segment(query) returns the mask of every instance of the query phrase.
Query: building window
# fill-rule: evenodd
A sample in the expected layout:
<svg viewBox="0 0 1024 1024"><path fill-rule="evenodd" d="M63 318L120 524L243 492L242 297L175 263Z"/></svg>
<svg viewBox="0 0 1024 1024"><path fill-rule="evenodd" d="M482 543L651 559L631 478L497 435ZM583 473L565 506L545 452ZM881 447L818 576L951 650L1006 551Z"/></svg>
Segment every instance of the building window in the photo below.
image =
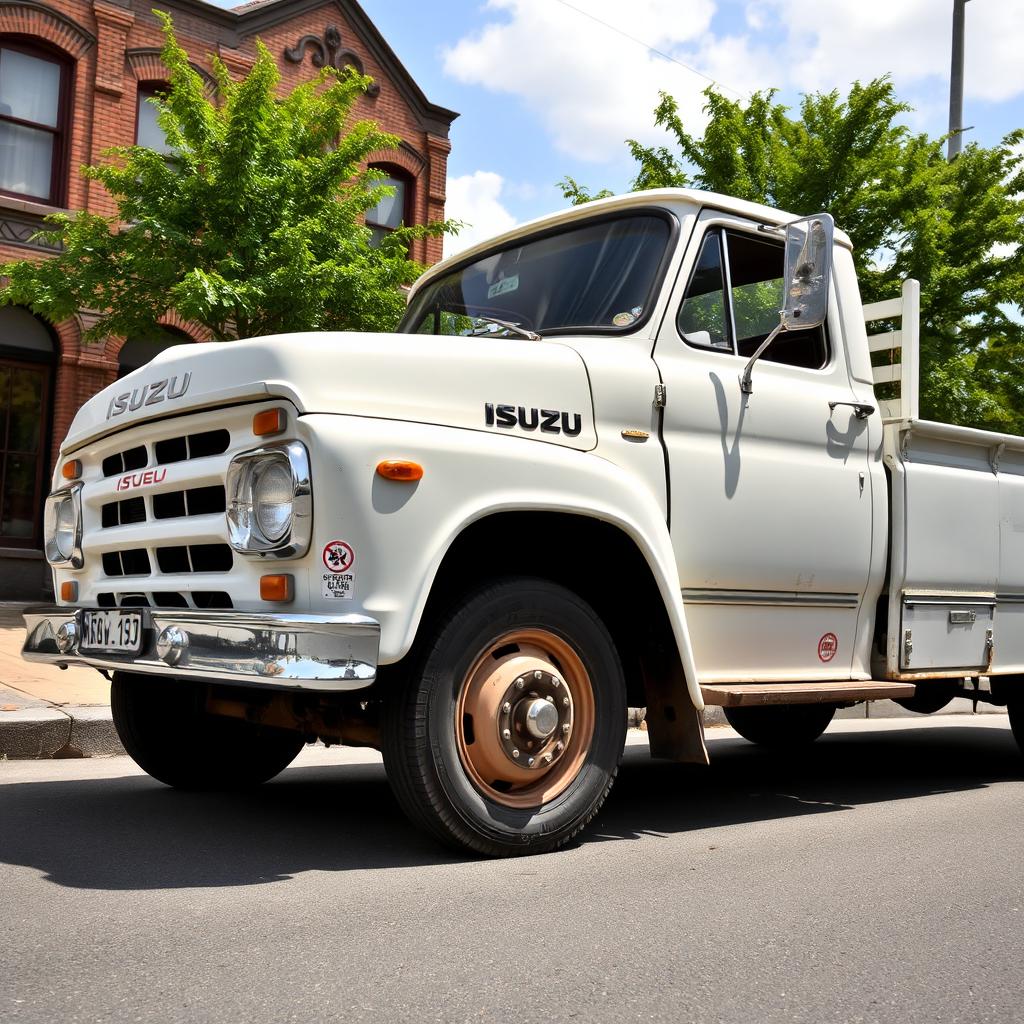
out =
<svg viewBox="0 0 1024 1024"><path fill-rule="evenodd" d="M413 189L411 179L392 168L384 167L373 168L382 171L387 175L379 184L387 185L394 189L394 195L382 197L377 205L366 211L365 218L367 226L371 229L371 244L376 245L389 233L401 226L413 222L410 213Z"/></svg>
<svg viewBox="0 0 1024 1024"><path fill-rule="evenodd" d="M52 366L55 358L55 346L49 329L27 310L19 307L2 307L0 311L0 547L41 547L41 514L48 468L47 445Z"/></svg>
<svg viewBox="0 0 1024 1024"><path fill-rule="evenodd" d="M0 39L0 193L58 205L62 200L66 143L68 67L66 63L43 51Z"/></svg>
<svg viewBox="0 0 1024 1024"><path fill-rule="evenodd" d="M123 345L118 356L118 379L145 365L161 352L176 345L190 343L192 339L185 333L174 328L160 326L143 338L130 338Z"/></svg>
<svg viewBox="0 0 1024 1024"><path fill-rule="evenodd" d="M158 122L159 109L151 100L158 94L164 94L168 87L163 83L145 83L139 85L137 104L136 144L153 150L167 156L173 155L173 149L169 144L163 131Z"/></svg>

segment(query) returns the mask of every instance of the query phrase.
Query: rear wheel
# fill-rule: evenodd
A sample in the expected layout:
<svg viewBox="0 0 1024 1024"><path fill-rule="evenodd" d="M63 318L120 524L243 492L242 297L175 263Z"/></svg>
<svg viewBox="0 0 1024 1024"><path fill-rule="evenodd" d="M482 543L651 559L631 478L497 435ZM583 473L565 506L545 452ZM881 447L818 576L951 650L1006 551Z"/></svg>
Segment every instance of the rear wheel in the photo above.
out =
<svg viewBox="0 0 1024 1024"><path fill-rule="evenodd" d="M798 705L772 705L761 707L727 707L723 709L729 725L744 738L757 744L775 747L796 746L813 742L826 730L835 714L836 706L832 704L802 704Z"/></svg>
<svg viewBox="0 0 1024 1024"><path fill-rule="evenodd" d="M1021 753L1024 754L1024 698L1019 697L1015 697L1007 702L1007 710L1012 732Z"/></svg>
<svg viewBox="0 0 1024 1024"><path fill-rule="evenodd" d="M197 790L230 789L258 785L277 775L293 761L305 743L299 732L255 726L245 721L209 715L204 708L205 687L195 682L114 672L111 693L112 719L126 752L147 774L172 787Z"/></svg>
<svg viewBox="0 0 1024 1024"><path fill-rule="evenodd" d="M396 797L410 818L446 844L493 856L550 851L566 843L597 813L612 786L624 746L626 703L624 675L612 639L590 606L564 587L539 579L510 579L472 593L440 623L401 692L388 702L384 742L385 765Z"/></svg>

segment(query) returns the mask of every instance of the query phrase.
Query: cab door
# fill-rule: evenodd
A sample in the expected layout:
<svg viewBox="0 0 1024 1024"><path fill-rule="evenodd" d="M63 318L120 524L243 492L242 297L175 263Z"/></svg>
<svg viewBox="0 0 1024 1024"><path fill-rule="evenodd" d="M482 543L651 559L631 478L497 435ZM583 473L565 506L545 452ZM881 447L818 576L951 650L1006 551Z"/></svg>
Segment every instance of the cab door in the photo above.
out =
<svg viewBox="0 0 1024 1024"><path fill-rule="evenodd" d="M705 210L700 217L654 351L667 392L662 434L669 460L672 538L701 682L863 677L854 660L858 620L871 569L872 515L868 420L857 415L834 290L825 327L781 334L753 368L753 394L742 394L739 381L748 358L777 323L782 302L783 240L738 217Z"/></svg>

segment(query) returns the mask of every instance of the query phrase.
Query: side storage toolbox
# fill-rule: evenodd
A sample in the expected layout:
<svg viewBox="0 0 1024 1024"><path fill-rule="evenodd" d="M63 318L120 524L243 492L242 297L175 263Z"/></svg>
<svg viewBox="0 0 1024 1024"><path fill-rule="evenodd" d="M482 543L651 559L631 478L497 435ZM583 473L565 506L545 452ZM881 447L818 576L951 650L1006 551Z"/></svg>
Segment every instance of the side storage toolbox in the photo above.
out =
<svg viewBox="0 0 1024 1024"><path fill-rule="evenodd" d="M967 597L960 602L945 595L938 597L905 595L903 599L900 667L902 671L925 672L946 670L983 671L989 666L994 639L995 599Z"/></svg>

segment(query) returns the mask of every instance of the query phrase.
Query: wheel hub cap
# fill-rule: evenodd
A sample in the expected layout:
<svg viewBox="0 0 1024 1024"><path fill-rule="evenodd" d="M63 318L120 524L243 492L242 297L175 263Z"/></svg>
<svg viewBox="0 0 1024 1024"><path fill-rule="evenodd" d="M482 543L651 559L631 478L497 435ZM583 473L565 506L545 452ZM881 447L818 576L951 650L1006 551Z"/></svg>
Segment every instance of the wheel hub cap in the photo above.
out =
<svg viewBox="0 0 1024 1024"><path fill-rule="evenodd" d="M590 679L578 655L564 640L544 630L526 629L505 635L480 657L462 683L456 716L456 736L463 765L476 786L493 800L514 807L532 807L554 798L570 784L583 765L592 739L595 719L594 695Z"/></svg>

